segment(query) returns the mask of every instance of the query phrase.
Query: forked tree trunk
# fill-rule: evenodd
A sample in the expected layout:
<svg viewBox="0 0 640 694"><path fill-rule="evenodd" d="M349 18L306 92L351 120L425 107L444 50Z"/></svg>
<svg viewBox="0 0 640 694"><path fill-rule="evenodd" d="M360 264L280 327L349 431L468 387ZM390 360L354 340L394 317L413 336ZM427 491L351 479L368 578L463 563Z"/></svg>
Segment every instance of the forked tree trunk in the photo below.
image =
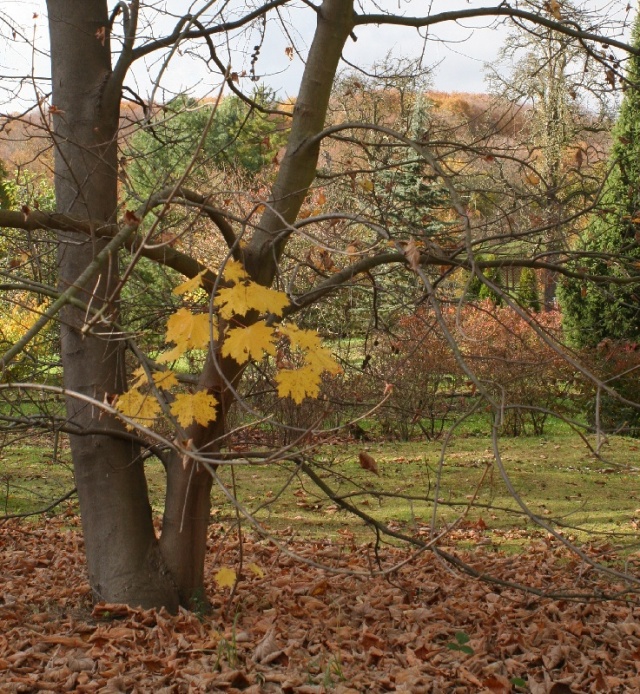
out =
<svg viewBox="0 0 640 694"><path fill-rule="evenodd" d="M117 435L99 434L71 436L71 448L81 513L91 588L96 599L144 606L161 605L177 610L178 593L162 558L154 531L144 471L137 446L117 436L123 430L120 423L71 397L67 399L68 419L82 430L113 430ZM115 220L117 208L117 134L119 122L119 103L106 103L103 91L111 72L106 0L48 0L53 88L56 202L58 211L89 219L96 227ZM85 311L69 307L62 313L61 350L65 388L101 400L108 394L123 392L125 374L122 342L107 335L83 335ZM61 289L74 282L104 244L96 238L87 238L77 234L64 234L59 237L58 270ZM79 296L94 309L102 308L117 280L117 257L113 256ZM112 317L118 308L114 305L106 307Z"/></svg>
<svg viewBox="0 0 640 694"><path fill-rule="evenodd" d="M210 507L211 475L201 467L174 454L167 464L167 493L161 540L155 537L144 471L138 448L117 435L123 432L121 423L94 410L70 396L67 401L69 420L84 431L105 432L71 436L71 446L82 519L90 581L96 599L175 610L179 604L190 606L203 598L204 563ZM115 221L117 208L117 141L120 93L111 70L107 6L106 0L48 0L53 88L56 198L58 211L91 220L95 227ZM289 145L274 187L272 201L246 252L246 266L255 281L270 285L284 244L286 225L294 222L315 175L320 142L308 143L322 129L340 55L353 24L353 0L324 0L318 12L318 27L309 56L293 118ZM102 328L102 334L82 334L87 312L68 306L62 317L61 352L66 389L101 400L107 395L122 392L125 385L123 343ZM59 280L62 288L72 284L105 244L97 239L68 233L59 237ZM104 308L112 318L118 315L112 292L117 282L117 259L115 255L85 287L81 297L94 310ZM223 405L217 422L206 428L194 426L187 432L197 450L214 452L224 429ZM199 386L225 402L225 388L214 355L209 355ZM238 365L231 361L219 365L230 382L239 377Z"/></svg>

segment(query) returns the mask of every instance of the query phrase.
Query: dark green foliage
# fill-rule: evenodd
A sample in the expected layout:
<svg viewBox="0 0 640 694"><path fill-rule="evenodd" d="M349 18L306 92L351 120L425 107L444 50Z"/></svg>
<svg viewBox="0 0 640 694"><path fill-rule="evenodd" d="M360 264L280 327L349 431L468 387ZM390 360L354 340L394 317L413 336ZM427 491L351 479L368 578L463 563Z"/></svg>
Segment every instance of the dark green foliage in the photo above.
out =
<svg viewBox="0 0 640 694"><path fill-rule="evenodd" d="M564 326L568 339L577 346L595 346L605 338L634 341L640 339L640 182L640 56L630 55L627 75L628 83L618 119L613 133L614 141L610 158L611 172L604 188L599 207L582 236L576 251L583 255L572 265L592 275L637 281L630 284L616 284L612 282L594 282L563 278L559 288L559 298L564 316ZM636 19L632 39L634 47L640 47L640 19Z"/></svg>
<svg viewBox="0 0 640 694"><path fill-rule="evenodd" d="M382 214L387 225L391 230L402 229L417 237L431 237L443 231L448 226L437 217L438 210L447 206L448 195L443 186L436 182L436 177L428 173L423 161L410 161L380 174L381 191L378 195Z"/></svg>
<svg viewBox="0 0 640 694"><path fill-rule="evenodd" d="M537 277L535 271L531 268L523 268L520 275L517 292L517 299L521 306L530 309L535 312L541 311L541 305Z"/></svg>
<svg viewBox="0 0 640 694"><path fill-rule="evenodd" d="M216 108L213 103L197 101L181 94L160 110L148 127L133 138L128 153L131 163L127 171L137 193L146 193L181 176L196 154L196 161L188 181L198 183L213 169L233 169L246 176L255 174L270 163L286 139L285 122L281 116L269 116L252 109L236 96L225 97ZM253 95L253 99L262 106L268 108L275 107L274 94L261 89ZM213 107L217 109L202 148L198 149L198 144L211 117Z"/></svg>

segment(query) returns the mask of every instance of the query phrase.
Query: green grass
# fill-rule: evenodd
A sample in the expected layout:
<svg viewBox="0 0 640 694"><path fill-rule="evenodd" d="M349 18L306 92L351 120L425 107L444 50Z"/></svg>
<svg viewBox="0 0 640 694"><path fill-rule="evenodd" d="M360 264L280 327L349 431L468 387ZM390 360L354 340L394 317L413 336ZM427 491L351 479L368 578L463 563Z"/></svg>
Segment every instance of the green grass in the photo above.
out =
<svg viewBox="0 0 640 694"><path fill-rule="evenodd" d="M521 514L515 501L510 495L494 462L489 438L456 438L449 447L441 470L439 466L441 444L432 442L333 446L320 452L323 462L318 469L323 481L341 495L345 495L363 511L405 533L424 533L432 518L436 483L440 475L436 523L439 529L464 515L462 527L476 527L480 519L496 544L511 543L521 530L534 530L537 526ZM612 438L603 451L607 462L602 462L593 457L579 440L564 433L550 438L524 437L504 440L501 446L504 465L513 485L534 514L546 519L556 518L571 526L581 526L583 532L566 528L566 533L585 539L588 534L611 533L626 534L625 541L634 541L635 510L640 509L637 463L640 442L620 437ZM243 468L236 471L238 498L251 510L262 508L256 515L273 528L292 527L301 535L328 536L348 532L365 537L365 523L341 510L302 474L292 477L293 466L273 466L265 469ZM365 450L377 460L380 477L361 469L358 463L358 450ZM214 493L215 514L221 519L231 520L230 512L221 495ZM228 471L220 473L227 480Z"/></svg>
<svg viewBox="0 0 640 694"><path fill-rule="evenodd" d="M436 484L439 478L438 502L435 513L436 528L458 521L458 528L481 529L486 542L506 548L521 543L523 535L537 527L521 513L508 491L493 458L490 438L468 432L452 440L440 468L441 443L435 442L336 444L316 450L314 469L325 484L367 514L401 532L426 536L433 516ZM501 440L502 460L513 485L534 514L544 519L558 519L569 526L563 531L582 540L616 535L616 544L633 544L640 519L640 441L623 437L611 437L602 449L603 461L592 455L579 438L560 428L551 436L510 438ZM342 510L291 462L266 466L235 466L237 499L266 526L279 531L289 528L304 537L354 536L361 540L373 538L363 521ZM52 463L50 441L44 435L34 440L21 440L0 450L0 512L21 513L42 508L74 486L66 446L60 446L60 462ZM164 490L164 473L158 462L148 464L149 487L155 512L161 513ZM212 493L212 520L227 524L233 522L236 514L217 486ZM359 467L357 454L364 449L377 460L380 477ZM220 478L231 487L230 467L219 468ZM466 541L461 533L458 541Z"/></svg>

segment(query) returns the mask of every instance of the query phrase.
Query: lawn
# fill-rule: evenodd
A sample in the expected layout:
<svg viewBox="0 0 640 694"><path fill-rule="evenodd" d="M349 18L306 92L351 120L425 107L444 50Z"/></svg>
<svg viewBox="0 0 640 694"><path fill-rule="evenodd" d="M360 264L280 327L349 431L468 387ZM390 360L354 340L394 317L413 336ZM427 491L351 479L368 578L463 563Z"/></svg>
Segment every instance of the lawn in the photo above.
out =
<svg viewBox="0 0 640 694"><path fill-rule="evenodd" d="M487 435L465 433L451 439L441 461L442 443L430 441L365 443L338 440L306 451L316 475L340 497L368 515L407 535L428 535L432 521L437 532L457 521L456 529L470 528L484 530L483 542L506 548L520 542L521 535L536 527L509 494L493 456L491 440ZM554 519L562 524L566 536L595 540L606 534L618 544L633 545L640 520L638 440L611 436L601 448L601 458L594 455L579 437L560 427L547 437L502 438L500 449L504 467L514 487L533 514L545 520ZM278 531L289 528L301 537L334 537L350 532L363 541L372 533L363 520L354 517L332 500L291 461L267 465L234 465L235 484L230 466L219 468L219 479L234 491L242 506L267 527ZM49 437L43 435L15 440L0 451L0 506L5 514L24 513L44 508L73 488L73 477L66 443L61 439L55 461ZM149 461L147 470L154 511L161 512L164 489L163 468L157 461ZM212 522L232 523L236 513L218 486L213 489ZM378 475L359 466L359 453L365 451L377 462ZM54 513L75 508L73 499L50 511Z"/></svg>

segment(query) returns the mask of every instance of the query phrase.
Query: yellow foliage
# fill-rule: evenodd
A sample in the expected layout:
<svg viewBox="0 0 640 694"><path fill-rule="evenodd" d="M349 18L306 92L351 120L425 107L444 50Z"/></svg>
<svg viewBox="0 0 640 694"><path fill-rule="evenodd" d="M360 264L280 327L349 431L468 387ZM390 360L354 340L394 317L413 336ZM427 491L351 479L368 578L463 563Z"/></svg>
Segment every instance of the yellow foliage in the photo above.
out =
<svg viewBox="0 0 640 694"><path fill-rule="evenodd" d="M160 413L161 409L160 405L153 395L144 394L137 389L132 389L119 396L116 403L116 407L122 414L135 422L144 426L150 426ZM127 424L127 429L133 429L133 425Z"/></svg>
<svg viewBox="0 0 640 694"><path fill-rule="evenodd" d="M301 329L294 324L288 324L279 326L280 333L289 339L293 349L299 349L303 351L312 351L321 347L321 341L320 337L316 331Z"/></svg>
<svg viewBox="0 0 640 694"><path fill-rule="evenodd" d="M230 319L235 315L243 316L253 310L262 313L272 313L279 316L283 313L284 308L289 304L289 300L284 293L265 287L253 282L245 283L240 282L229 288L221 288L213 303L220 308L220 315L226 319Z"/></svg>
<svg viewBox="0 0 640 694"><path fill-rule="evenodd" d="M168 370L161 372L157 372L153 374L153 379L155 386L164 390L169 390L170 388L178 386L179 384L175 374L173 371Z"/></svg>
<svg viewBox="0 0 640 694"><path fill-rule="evenodd" d="M222 356L230 356L241 365L249 359L261 360L264 353L275 355L276 347L274 343L275 335L275 330L261 321L247 327L232 328L228 332L222 347Z"/></svg>
<svg viewBox="0 0 640 694"><path fill-rule="evenodd" d="M193 314L187 308L182 308L167 319L166 342L174 342L177 348L181 348L181 353L191 349L203 349L209 346L210 330L210 318L207 313Z"/></svg>
<svg viewBox="0 0 640 694"><path fill-rule="evenodd" d="M219 588L231 588L235 585L236 579L236 573L234 569L227 567L223 567L215 574L214 579Z"/></svg>
<svg viewBox="0 0 640 694"><path fill-rule="evenodd" d="M203 426L216 420L216 407L218 403L215 397L203 391L199 391L194 394L176 394L174 402L170 405L171 412L176 418L182 427L186 427L190 425L194 422Z"/></svg>
<svg viewBox="0 0 640 694"><path fill-rule="evenodd" d="M247 565L247 568L251 571L259 578L263 578L265 574L263 569L255 563L251 563Z"/></svg>
<svg viewBox="0 0 640 694"><path fill-rule="evenodd" d="M281 397L291 397L298 405L307 397L318 397L322 372L335 373L342 371L328 349L322 346L321 337L314 331L301 329L292 324L273 328L261 320L250 325L229 328L221 344L221 354L243 364L251 359L260 360L266 354L274 356L276 352L276 342L279 337L286 337L302 366L296 369L281 369L275 376L278 393ZM285 294L250 281L241 263L231 260L226 264L224 279L235 284L220 289L214 300L221 316L228 320L237 315L242 316L252 311L262 314L281 315L289 302ZM176 345L157 357L159 364L175 360L190 350L208 348L211 334L211 317L206 313L196 314L182 307L167 319L165 341ZM195 423L204 426L216 419L218 400L203 390L193 393L176 393L169 409L181 426L186 427ZM117 409L131 419L142 424L150 424L161 412L160 404L152 395L141 393L140 388L149 384L145 370L141 367L134 371L134 386L117 400ZM173 370L153 373L152 379L156 387L167 391L180 385ZM179 285L173 293L180 294L195 290L199 285L201 273L198 277Z"/></svg>
<svg viewBox="0 0 640 694"><path fill-rule="evenodd" d="M188 280L174 288L172 293L175 295L180 295L192 292L202 287L202 278L207 271L207 268L199 273L194 277Z"/></svg>
<svg viewBox="0 0 640 694"><path fill-rule="evenodd" d="M226 263L223 275L224 279L231 282L237 283L244 280L248 280L249 277L241 263L234 260L230 260Z"/></svg>
<svg viewBox="0 0 640 694"><path fill-rule="evenodd" d="M289 338L291 345L293 349L298 349L303 352L306 367L316 372L318 379L322 372L326 371L333 374L340 373L342 369L336 362L328 349L322 346L321 338L316 331L300 329L297 325L280 326L280 333Z"/></svg>
<svg viewBox="0 0 640 694"><path fill-rule="evenodd" d="M309 365L305 365L299 369L283 369L278 372L275 377L279 397L291 397L296 404L301 404L306 397L317 397L319 393L320 378L317 370Z"/></svg>

